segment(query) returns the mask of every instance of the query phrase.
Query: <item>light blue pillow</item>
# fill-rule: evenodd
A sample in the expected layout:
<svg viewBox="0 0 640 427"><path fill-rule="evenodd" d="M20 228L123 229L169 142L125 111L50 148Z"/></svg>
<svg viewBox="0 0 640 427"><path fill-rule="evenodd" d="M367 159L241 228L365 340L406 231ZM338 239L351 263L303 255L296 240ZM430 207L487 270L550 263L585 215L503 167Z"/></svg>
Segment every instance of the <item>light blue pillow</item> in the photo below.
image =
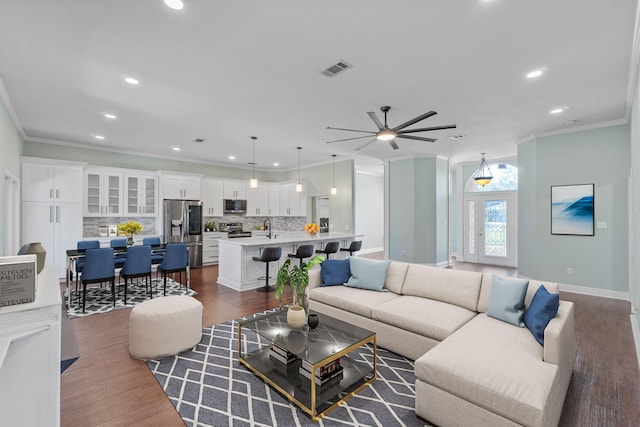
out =
<svg viewBox="0 0 640 427"><path fill-rule="evenodd" d="M348 259L342 260L335 260L329 259L321 262L321 276L322 280L321 287L328 286L341 285L347 282L350 276L350 262Z"/></svg>
<svg viewBox="0 0 640 427"><path fill-rule="evenodd" d="M524 322L526 326L532 333L538 342L544 346L544 331L550 320L556 316L559 308L559 295L548 292L544 285L540 285L533 298L530 305L526 311L524 317Z"/></svg>
<svg viewBox="0 0 640 427"><path fill-rule="evenodd" d="M382 261L378 261L364 258L350 257L350 264L351 276L345 285L348 286L358 288L379 291L383 291L386 278L386 273L391 261L390 260Z"/></svg>
<svg viewBox="0 0 640 427"><path fill-rule="evenodd" d="M525 305L524 302L529 281L525 279L503 279L494 274L492 282L489 307L487 315L514 325L521 327L525 326L523 321Z"/></svg>

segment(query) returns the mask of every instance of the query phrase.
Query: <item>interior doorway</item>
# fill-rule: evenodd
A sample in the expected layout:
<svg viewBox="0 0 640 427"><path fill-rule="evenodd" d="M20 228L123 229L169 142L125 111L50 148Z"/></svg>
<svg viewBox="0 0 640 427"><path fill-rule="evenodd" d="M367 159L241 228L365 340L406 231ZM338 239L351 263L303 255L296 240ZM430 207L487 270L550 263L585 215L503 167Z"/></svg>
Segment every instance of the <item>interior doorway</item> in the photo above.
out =
<svg viewBox="0 0 640 427"><path fill-rule="evenodd" d="M4 172L4 187L3 214L3 256L16 255L20 246L20 180L10 172L6 170Z"/></svg>

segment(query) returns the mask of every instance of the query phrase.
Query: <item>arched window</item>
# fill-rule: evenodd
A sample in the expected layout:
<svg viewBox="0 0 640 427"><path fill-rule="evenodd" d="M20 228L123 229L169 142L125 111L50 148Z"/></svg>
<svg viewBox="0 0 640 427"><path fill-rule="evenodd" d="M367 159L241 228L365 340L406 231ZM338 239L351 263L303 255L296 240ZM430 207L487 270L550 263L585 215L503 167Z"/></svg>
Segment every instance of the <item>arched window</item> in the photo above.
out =
<svg viewBox="0 0 640 427"><path fill-rule="evenodd" d="M465 192L480 192L497 191L518 190L518 172L517 167L504 163L494 163L489 165L493 178L489 184L483 187L477 184L473 178L477 175L478 171L476 170L468 180L465 188Z"/></svg>

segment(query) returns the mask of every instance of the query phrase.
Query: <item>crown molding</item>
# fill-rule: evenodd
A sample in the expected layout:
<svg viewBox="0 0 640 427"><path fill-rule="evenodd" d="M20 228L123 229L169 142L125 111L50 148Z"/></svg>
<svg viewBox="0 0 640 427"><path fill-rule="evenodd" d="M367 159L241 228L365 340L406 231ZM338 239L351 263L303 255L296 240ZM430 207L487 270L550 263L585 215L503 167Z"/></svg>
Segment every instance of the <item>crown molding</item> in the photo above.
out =
<svg viewBox="0 0 640 427"><path fill-rule="evenodd" d="M0 78L0 96L14 124L23 140L26 138L25 132L23 127L19 119L9 95L7 90L1 77Z"/></svg>

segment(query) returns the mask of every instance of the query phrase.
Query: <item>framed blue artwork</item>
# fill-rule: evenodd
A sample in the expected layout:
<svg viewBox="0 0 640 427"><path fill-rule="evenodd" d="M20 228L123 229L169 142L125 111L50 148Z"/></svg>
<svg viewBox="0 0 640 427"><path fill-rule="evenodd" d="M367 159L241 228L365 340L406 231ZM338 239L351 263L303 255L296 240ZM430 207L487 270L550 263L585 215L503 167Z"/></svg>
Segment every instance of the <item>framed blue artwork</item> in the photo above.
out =
<svg viewBox="0 0 640 427"><path fill-rule="evenodd" d="M571 235L594 236L594 184L580 184L578 185L565 185L551 186L551 234L564 235Z"/></svg>

